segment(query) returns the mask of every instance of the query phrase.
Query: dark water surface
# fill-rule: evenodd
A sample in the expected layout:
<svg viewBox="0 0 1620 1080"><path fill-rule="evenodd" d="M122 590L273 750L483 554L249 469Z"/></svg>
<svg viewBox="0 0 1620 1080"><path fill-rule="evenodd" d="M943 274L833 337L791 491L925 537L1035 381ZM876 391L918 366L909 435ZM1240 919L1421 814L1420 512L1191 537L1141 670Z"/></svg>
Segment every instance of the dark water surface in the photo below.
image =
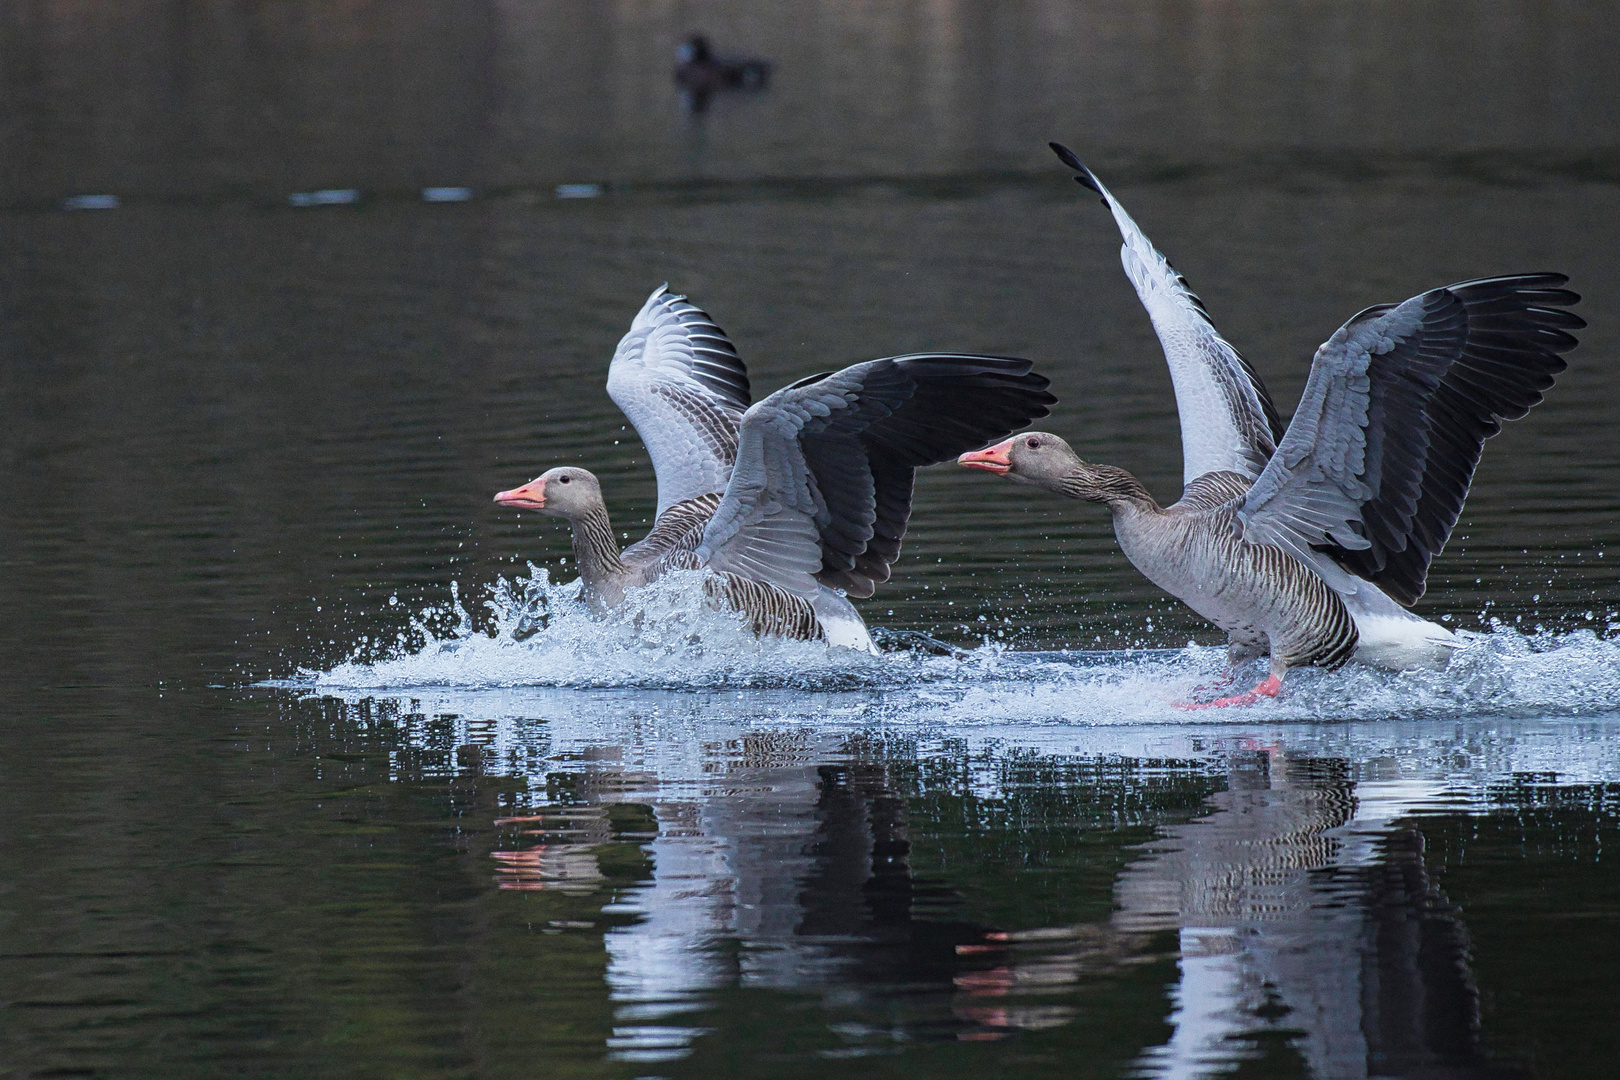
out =
<svg viewBox="0 0 1620 1080"><path fill-rule="evenodd" d="M1620 1010L1620 18L1605 3L18 4L0 10L0 1069L7 1076L1233 1076L1610 1077ZM729 331L760 395L815 370L920 348L982 349L1031 356L1062 403L1048 422L1087 456L1134 470L1172 499L1181 473L1174 406L1159 349L1117 262L1117 234L1095 201L1081 198L1043 143L1060 138L1098 168L1288 408L1312 349L1355 310L1473 275L1557 268L1591 322L1545 405L1488 445L1469 504L1419 609L1472 635L1450 671L1299 673L1280 702L1198 725L1170 706L1217 669L1219 637L1124 564L1095 507L1033 498L962 469L928 473L896 577L862 608L874 626L918 628L974 650L967 658L855 658L751 641L694 611L679 581L650 603L641 629L593 626L540 577L555 617L519 644L499 581L529 581L529 564L565 582L565 533L490 504L490 495L562 462L603 476L623 531L640 532L652 508L651 471L602 388L614 344L651 288L668 281ZM691 28L777 63L769 91L683 113L669 78L674 44ZM288 197L354 188L358 202L298 209ZM469 186L465 203L423 203L422 186ZM64 199L117 194L111 210L63 210ZM558 199L556 184L599 184L595 198Z"/></svg>

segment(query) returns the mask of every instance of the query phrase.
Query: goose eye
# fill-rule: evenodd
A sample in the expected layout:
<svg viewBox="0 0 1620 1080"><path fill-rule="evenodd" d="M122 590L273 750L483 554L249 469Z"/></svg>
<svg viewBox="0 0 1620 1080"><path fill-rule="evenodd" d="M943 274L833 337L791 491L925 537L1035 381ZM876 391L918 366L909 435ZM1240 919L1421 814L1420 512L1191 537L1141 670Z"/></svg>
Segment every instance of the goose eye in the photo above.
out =
<svg viewBox="0 0 1620 1080"><path fill-rule="evenodd" d="M559 478L559 483L566 484L570 482L570 478L566 476Z"/></svg>
<svg viewBox="0 0 1620 1080"><path fill-rule="evenodd" d="M1026 445L1031 449L1035 449L1039 447L1040 443L1038 439L1033 437L1026 440Z"/></svg>

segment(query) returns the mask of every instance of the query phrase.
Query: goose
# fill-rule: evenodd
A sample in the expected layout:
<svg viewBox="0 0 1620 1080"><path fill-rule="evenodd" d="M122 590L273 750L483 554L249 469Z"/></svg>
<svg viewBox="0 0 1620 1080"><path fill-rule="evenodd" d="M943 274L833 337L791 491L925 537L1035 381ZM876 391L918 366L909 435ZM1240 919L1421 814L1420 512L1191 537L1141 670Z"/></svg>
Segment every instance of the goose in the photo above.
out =
<svg viewBox="0 0 1620 1080"><path fill-rule="evenodd" d="M1122 552L1146 577L1228 633L1230 678L1247 662L1270 655L1270 675L1250 691L1204 704L1239 705L1277 694L1288 669L1309 664L1334 669L1352 658L1384 668L1443 667L1459 641L1450 631L1407 610L1425 591L1427 571L1457 521L1485 440L1542 400L1585 322L1566 308L1580 301L1561 273L1535 273L1476 279L1431 290L1398 304L1377 304L1353 316L1316 351L1299 405L1286 431L1256 370L1216 331L1203 304L1092 172L1065 147L1051 144L1080 184L1101 196L1124 238L1120 256L1166 354L1177 399L1184 455L1183 495L1161 508L1139 480L1121 468L1084 462L1061 437L1032 431L959 459L961 464L1064 495L1109 506Z"/></svg>
<svg viewBox="0 0 1620 1080"><path fill-rule="evenodd" d="M849 598L868 598L889 577L910 517L915 470L999 439L1047 414L1055 399L1027 359L973 354L921 353L878 359L802 379L753 404L746 368L729 338L708 314L663 285L652 293L619 344L609 368L607 392L641 436L656 474L658 499L654 524L645 538L621 551L616 543L598 479L588 469L555 467L521 487L497 493L494 502L567 520L586 604L599 615L621 605L629 591L672 569L705 569L705 591L715 605L744 614L754 632L876 652L870 635Z"/></svg>

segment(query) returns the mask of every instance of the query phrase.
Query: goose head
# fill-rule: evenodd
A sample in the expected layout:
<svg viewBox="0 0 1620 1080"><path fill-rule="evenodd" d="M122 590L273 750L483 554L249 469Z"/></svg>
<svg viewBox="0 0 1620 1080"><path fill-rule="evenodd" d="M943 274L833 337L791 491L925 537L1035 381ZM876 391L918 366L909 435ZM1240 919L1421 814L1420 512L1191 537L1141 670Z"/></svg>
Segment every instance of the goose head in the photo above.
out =
<svg viewBox="0 0 1620 1080"><path fill-rule="evenodd" d="M1015 481L1066 494L1065 481L1085 465L1066 441L1048 432L1026 432L983 450L962 454L957 462L966 467L991 472Z"/></svg>
<svg viewBox="0 0 1620 1080"><path fill-rule="evenodd" d="M1045 432L1026 432L986 449L961 455L957 460L961 465L986 471L1072 498L1118 506L1123 503L1152 504L1151 497L1140 483L1124 469L1084 462L1062 438Z"/></svg>
<svg viewBox="0 0 1620 1080"><path fill-rule="evenodd" d="M605 507L598 479L588 470L575 467L558 467L550 470L525 485L495 494L494 501L501 505L536 511L545 515L573 520L588 516L592 511Z"/></svg>
<svg viewBox="0 0 1620 1080"><path fill-rule="evenodd" d="M712 61L713 55L711 46L706 36L699 34L692 34L677 47L676 54L678 62L683 65L692 64L706 64Z"/></svg>

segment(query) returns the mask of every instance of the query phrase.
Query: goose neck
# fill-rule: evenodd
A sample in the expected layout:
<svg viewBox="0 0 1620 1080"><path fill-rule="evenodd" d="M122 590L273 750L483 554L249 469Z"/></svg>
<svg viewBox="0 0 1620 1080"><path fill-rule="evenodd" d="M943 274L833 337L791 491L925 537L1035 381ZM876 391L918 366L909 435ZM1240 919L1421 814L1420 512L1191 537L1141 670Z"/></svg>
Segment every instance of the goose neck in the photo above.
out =
<svg viewBox="0 0 1620 1080"><path fill-rule="evenodd" d="M1069 497L1107 505L1116 512L1127 509L1156 511L1160 508L1143 484L1127 471L1113 466L1082 463L1063 476L1061 484L1063 493Z"/></svg>
<svg viewBox="0 0 1620 1080"><path fill-rule="evenodd" d="M594 507L581 516L571 519L573 552L581 577L590 588L599 589L612 579L627 574L630 568L622 561L620 547L614 538L608 514L604 507Z"/></svg>

